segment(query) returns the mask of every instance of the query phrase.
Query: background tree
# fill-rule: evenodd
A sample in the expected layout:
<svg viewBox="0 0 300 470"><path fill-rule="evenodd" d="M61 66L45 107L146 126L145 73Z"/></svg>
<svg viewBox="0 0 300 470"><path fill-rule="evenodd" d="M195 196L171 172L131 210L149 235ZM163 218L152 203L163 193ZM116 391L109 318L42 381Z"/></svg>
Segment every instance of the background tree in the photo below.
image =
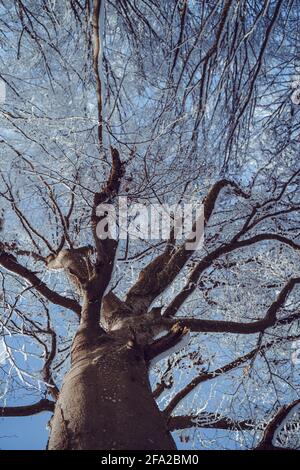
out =
<svg viewBox="0 0 300 470"><path fill-rule="evenodd" d="M51 0L0 1L1 80L6 84L6 101L1 104L1 245L1 373L2 417L23 416L44 411L55 411L50 426L49 449L147 449L200 448L299 448L299 362L296 349L299 332L299 128L298 89L299 1L233 1L71 0L56 3ZM206 239L201 251L189 251L180 241L145 241L141 239L100 240L96 233L98 203L116 203L118 195L127 196L130 203L175 203L203 200Z"/></svg>

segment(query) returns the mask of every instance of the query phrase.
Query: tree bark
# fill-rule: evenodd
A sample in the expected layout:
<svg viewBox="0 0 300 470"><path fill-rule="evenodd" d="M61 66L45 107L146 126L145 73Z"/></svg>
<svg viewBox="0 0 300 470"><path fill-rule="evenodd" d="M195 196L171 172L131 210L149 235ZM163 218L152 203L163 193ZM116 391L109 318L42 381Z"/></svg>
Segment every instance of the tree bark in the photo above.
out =
<svg viewBox="0 0 300 470"><path fill-rule="evenodd" d="M176 449L175 444L169 432L164 418L153 399L148 379L148 373L143 351L133 342L104 334L99 331L94 332L84 327L79 329L74 341L72 352L72 363L70 371L66 374L51 423L51 430L48 449L53 450L169 450Z"/></svg>

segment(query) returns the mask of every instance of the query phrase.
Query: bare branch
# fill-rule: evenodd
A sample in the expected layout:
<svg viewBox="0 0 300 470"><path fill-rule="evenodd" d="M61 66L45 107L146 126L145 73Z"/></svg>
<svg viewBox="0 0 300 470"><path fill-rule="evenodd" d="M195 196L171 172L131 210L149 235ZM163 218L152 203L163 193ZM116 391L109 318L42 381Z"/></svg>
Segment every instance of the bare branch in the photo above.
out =
<svg viewBox="0 0 300 470"><path fill-rule="evenodd" d="M98 137L100 148L102 148L103 144L103 128L102 91L102 87L99 70L99 62L100 46L99 27L99 23L101 7L101 2L105 0L94 0L94 7L92 17L93 44L93 66L96 83L96 90L98 113Z"/></svg>
<svg viewBox="0 0 300 470"><path fill-rule="evenodd" d="M173 321L178 321L188 327L191 331L206 332L213 332L222 333L224 332L242 334L253 334L262 332L277 324L277 314L282 306L283 306L288 296L294 287L296 285L300 283L300 278L293 278L287 282L275 300L271 305L263 319L252 322L237 322L213 320L208 320L189 318L177 318Z"/></svg>
<svg viewBox="0 0 300 470"><path fill-rule="evenodd" d="M0 254L0 265L6 269L20 276L24 279L30 283L30 285L52 303L74 311L79 318L80 316L81 308L77 301L63 296L52 290L42 281L36 276L36 274L24 266L22 266L12 254L9 254L2 251Z"/></svg>
<svg viewBox="0 0 300 470"><path fill-rule="evenodd" d="M42 399L34 404L30 405L6 407L0 407L0 417L19 417L28 416L40 413L46 411L53 412L54 410L55 402L51 401L47 399Z"/></svg>
<svg viewBox="0 0 300 470"><path fill-rule="evenodd" d="M300 403L300 399L298 399L287 405L286 405L279 409L275 415L270 421L265 430L262 438L255 450L273 450L278 448L273 443L273 439L277 430L288 415L292 409Z"/></svg>
<svg viewBox="0 0 300 470"><path fill-rule="evenodd" d="M225 417L217 413L202 412L196 415L183 415L171 416L168 421L168 429L171 431L182 429L186 429L194 427L201 428L212 428L216 429L237 430L250 430L254 428L257 424L251 420L237 421L227 417Z"/></svg>
<svg viewBox="0 0 300 470"><path fill-rule="evenodd" d="M187 385L174 396L167 406L164 411L167 416L170 416L173 411L184 398L201 383L214 379L238 367L253 358L258 354L263 352L269 349L281 341L276 340L267 343L252 350L246 354L237 358L233 361L211 372L207 372L203 373L196 377ZM296 336L286 337L285 341L294 340Z"/></svg>
<svg viewBox="0 0 300 470"><path fill-rule="evenodd" d="M196 266L191 273L185 286L175 297L163 313L164 316L171 316L175 314L189 296L193 293L197 286L197 283L202 273L213 264L214 261L225 254L227 254L239 249L264 241L270 240L271 241L277 241L290 247L296 250L300 250L300 245L291 240L286 237L277 234L269 233L262 233L247 239L237 241L236 239L234 241L219 247L215 250L203 258Z"/></svg>
<svg viewBox="0 0 300 470"><path fill-rule="evenodd" d="M168 249L156 258L144 268L141 272L137 282L129 291L126 298L126 303L136 310L137 314L141 314L147 310L149 306L155 299L159 295L173 282L193 253L193 250L186 250L186 242L183 245L171 251ZM232 188L237 195L247 198L250 197L240 189L237 184L231 181L224 179L214 184L206 197L204 201L204 223L207 224L211 216L215 206L216 201L222 189L228 186ZM187 240L192 243L195 240Z"/></svg>

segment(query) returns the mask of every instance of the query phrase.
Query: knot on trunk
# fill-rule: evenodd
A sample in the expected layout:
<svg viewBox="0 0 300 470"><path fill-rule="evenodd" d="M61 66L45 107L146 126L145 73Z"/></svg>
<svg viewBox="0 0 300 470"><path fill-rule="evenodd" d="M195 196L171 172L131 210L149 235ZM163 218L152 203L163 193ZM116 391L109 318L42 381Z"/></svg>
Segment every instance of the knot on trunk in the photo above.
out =
<svg viewBox="0 0 300 470"><path fill-rule="evenodd" d="M63 269L71 282L75 287L77 292L82 296L82 292L86 287L88 283L94 276L94 268L89 256L93 252L93 248L91 246L79 247L81 248L64 249L60 250L58 254L54 255L53 253L46 258L46 264L49 269L55 269L53 270Z"/></svg>

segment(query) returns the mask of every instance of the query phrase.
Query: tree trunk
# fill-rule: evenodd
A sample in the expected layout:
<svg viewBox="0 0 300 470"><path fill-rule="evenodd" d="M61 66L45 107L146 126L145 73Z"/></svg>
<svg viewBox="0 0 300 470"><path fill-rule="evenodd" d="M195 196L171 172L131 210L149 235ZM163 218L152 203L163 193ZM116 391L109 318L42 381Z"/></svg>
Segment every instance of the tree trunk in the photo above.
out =
<svg viewBox="0 0 300 470"><path fill-rule="evenodd" d="M51 423L51 431L48 446L50 450L62 449L66 450L85 449L98 450L167 450L176 449L173 439L167 429L165 421L152 396L148 378L147 368L142 351L131 342L124 341L101 334L90 333L85 329L81 327L75 338L72 350L72 365L70 371L66 374Z"/></svg>

